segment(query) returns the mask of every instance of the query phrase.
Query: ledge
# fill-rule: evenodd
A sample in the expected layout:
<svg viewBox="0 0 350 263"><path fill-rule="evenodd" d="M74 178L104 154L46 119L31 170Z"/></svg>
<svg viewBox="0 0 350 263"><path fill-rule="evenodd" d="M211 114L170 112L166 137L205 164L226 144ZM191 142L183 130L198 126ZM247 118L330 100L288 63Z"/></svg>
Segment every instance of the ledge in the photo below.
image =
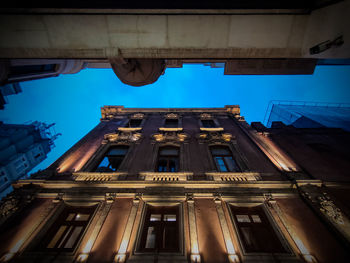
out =
<svg viewBox="0 0 350 263"><path fill-rule="evenodd" d="M216 132L220 131L224 131L224 128L222 127L210 128L200 127L200 130L203 131Z"/></svg>
<svg viewBox="0 0 350 263"><path fill-rule="evenodd" d="M102 181L116 181L121 175L125 175L128 173L113 172L115 173L109 173L103 172L105 173L93 172L80 172L78 173L73 173L73 179L76 181L89 181L93 182Z"/></svg>
<svg viewBox="0 0 350 263"><path fill-rule="evenodd" d="M160 126L159 131L183 131L183 128L182 127L172 128L161 127Z"/></svg>
<svg viewBox="0 0 350 263"><path fill-rule="evenodd" d="M133 127L135 128L127 127L120 127L119 126L118 131L141 131L142 129L142 127Z"/></svg>

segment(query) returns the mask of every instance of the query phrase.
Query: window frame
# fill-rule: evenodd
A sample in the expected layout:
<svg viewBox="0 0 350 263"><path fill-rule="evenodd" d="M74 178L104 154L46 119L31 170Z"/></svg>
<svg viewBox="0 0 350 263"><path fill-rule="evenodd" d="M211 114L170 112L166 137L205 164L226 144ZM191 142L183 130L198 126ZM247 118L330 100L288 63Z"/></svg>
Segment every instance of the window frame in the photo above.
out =
<svg viewBox="0 0 350 263"><path fill-rule="evenodd" d="M211 158L211 160L214 166L216 172L221 172L219 173L225 172L230 173L235 172L239 173L243 171L239 163L240 161L237 160L236 155L235 157L231 149L232 148L227 145L217 144L213 145L209 145L209 151ZM238 171L229 171L229 166L226 162L224 158L223 158L224 164L227 170L228 171L221 171L218 166L216 162L213 154L212 151L213 148L219 148L226 149L232 154L224 155L219 155L218 157L231 157L234 162L235 162L236 166L238 169Z"/></svg>
<svg viewBox="0 0 350 263"><path fill-rule="evenodd" d="M226 207L231 219L231 223L235 232L235 237L236 235L239 245L240 249L242 252L242 256L247 259L259 255L259 261L264 262L270 262L271 258L271 254L275 256L280 255L283 257L287 256L295 258L296 256L291 246L282 232L279 226L274 217L269 210L265 203L261 202L257 203L236 202L236 201L232 202L228 201L224 203L226 203ZM275 235L281 246L286 251L282 252L248 252L245 246L238 226L236 220L235 214L232 210L232 206L242 208L260 207L261 211L263 212L270 227L273 231Z"/></svg>
<svg viewBox="0 0 350 263"><path fill-rule="evenodd" d="M145 202L143 205L140 219L139 220L138 229L132 256L137 259L143 260L147 259L147 255L151 256L150 260L153 261L154 254L161 255L164 257L169 257L169 260L176 258L186 260L185 240L184 211L184 204L182 200L174 201L170 201L164 200L164 197L158 196L152 196L152 198L148 198L145 196ZM177 209L178 213L178 242L179 246L178 251L174 252L158 251L159 252L149 251L144 251L141 247L142 235L144 231L146 223L146 218L149 206L160 207L173 207ZM160 199L162 201L156 201Z"/></svg>
<svg viewBox="0 0 350 263"><path fill-rule="evenodd" d="M94 162L94 164L92 168L91 167L90 172L99 172L101 171L96 171L99 166L102 162L107 156L108 152L115 148L127 148L125 155L123 155L124 156L118 167L115 171L104 171L101 173L114 173L120 171L122 166L125 162L125 160L130 151L130 145L124 144L110 144L103 152L103 154L101 154L97 157L99 158L93 158L99 161Z"/></svg>
<svg viewBox="0 0 350 263"><path fill-rule="evenodd" d="M160 173L164 172L167 173L176 173L180 172L181 168L181 161L180 157L181 153L181 149L179 146L173 145L162 145L164 146L159 146L157 150L157 154L156 159L154 171ZM171 158L174 158L174 155L165 155L161 156L160 153L162 149L166 149L167 148L176 148L178 152L177 156L176 154L177 160L177 170L175 171L169 171L169 162ZM167 171L159 171L159 162L161 157L167 159Z"/></svg>
<svg viewBox="0 0 350 263"><path fill-rule="evenodd" d="M46 232L42 233L34 250L35 251L47 252L75 253L78 249L88 230L90 225L93 220L97 210L99 209L99 204L91 205L87 206L82 204L80 206L64 204L61 209L57 210L55 215L50 219L50 225L41 230ZM75 242L71 248L64 248L64 245L67 244L74 230L74 227L68 234L67 231L73 226L82 226L83 228L76 239ZM76 214L89 212L89 216L88 220L80 221L67 221L67 216L72 213ZM67 224L68 226L64 231L59 238L55 243L53 248L49 248L47 247L51 242L61 227ZM62 242L64 242L60 248L56 247L58 243L60 246Z"/></svg>

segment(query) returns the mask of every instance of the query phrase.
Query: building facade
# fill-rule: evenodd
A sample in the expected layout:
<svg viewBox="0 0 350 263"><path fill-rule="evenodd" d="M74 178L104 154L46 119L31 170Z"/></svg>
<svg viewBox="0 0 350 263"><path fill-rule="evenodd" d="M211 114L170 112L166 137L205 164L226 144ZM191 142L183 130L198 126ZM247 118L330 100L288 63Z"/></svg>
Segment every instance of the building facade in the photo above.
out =
<svg viewBox="0 0 350 263"><path fill-rule="evenodd" d="M261 125L249 126L240 114L239 106L232 105L221 108L165 108L161 109L143 108L125 108L121 106L106 106L101 109L102 115L101 122L47 169L32 175L31 179L19 180L13 184L15 191L1 202L1 241L0 252L2 262L210 262L349 262L350 221L347 207L342 205L348 199L349 181L344 174L344 180L332 179L332 174L317 176L317 171L304 170L304 163L288 152L288 148Z"/></svg>
<svg viewBox="0 0 350 263"><path fill-rule="evenodd" d="M12 190L11 183L21 178L25 178L29 171L30 171L45 159L53 146L53 141L57 136L49 131L52 125L47 125L43 123L35 122L29 125L5 124L1 122L0 125L0 193L1 199Z"/></svg>
<svg viewBox="0 0 350 263"><path fill-rule="evenodd" d="M297 128L320 128L324 127L335 128L341 128L347 131L350 131L350 104L324 103L301 102L285 101L275 101L270 103L266 115L268 116L267 123L267 127L271 127L278 124L273 122L281 122L286 125L291 125Z"/></svg>

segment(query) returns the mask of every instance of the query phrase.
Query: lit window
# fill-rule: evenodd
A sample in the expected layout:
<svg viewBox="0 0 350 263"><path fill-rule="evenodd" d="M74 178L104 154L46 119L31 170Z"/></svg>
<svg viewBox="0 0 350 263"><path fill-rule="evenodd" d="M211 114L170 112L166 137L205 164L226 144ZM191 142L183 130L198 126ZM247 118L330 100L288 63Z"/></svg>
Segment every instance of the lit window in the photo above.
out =
<svg viewBox="0 0 350 263"><path fill-rule="evenodd" d="M164 127L167 128L177 128L178 126L178 119L166 119L165 122Z"/></svg>
<svg viewBox="0 0 350 263"><path fill-rule="evenodd" d="M239 172L240 170L235 160L234 160L230 151L227 147L211 147L211 153L215 164L218 171L223 172Z"/></svg>
<svg viewBox="0 0 350 263"><path fill-rule="evenodd" d="M65 251L72 251L77 245L87 226L95 208L96 207L67 207L60 215L49 230L46 236L40 246L40 249L56 250Z"/></svg>
<svg viewBox="0 0 350 263"><path fill-rule="evenodd" d="M128 123L127 123L125 127L132 128L137 128L141 126L142 120L143 119L130 119Z"/></svg>
<svg viewBox="0 0 350 263"><path fill-rule="evenodd" d="M179 149L176 147L161 147L159 151L158 161L157 166L157 171L160 172L178 172L179 168Z"/></svg>
<svg viewBox="0 0 350 263"><path fill-rule="evenodd" d="M144 226L142 232L140 247L140 251L159 252L178 252L180 247L179 244L179 217L178 219L179 211L178 213L179 208L177 206L169 207L164 207L148 206L147 209Z"/></svg>
<svg viewBox="0 0 350 263"><path fill-rule="evenodd" d="M108 151L104 156L100 163L97 166L95 170L97 172L112 172L117 171L117 170L122 162L128 150L128 146L118 146L110 149Z"/></svg>
<svg viewBox="0 0 350 263"><path fill-rule="evenodd" d="M280 253L286 252L286 251L272 226L271 226L266 214L261 206L251 207L241 207L231 206L231 211L232 211L234 220L237 227L239 236L243 246L246 252L250 253L251 252Z"/></svg>
<svg viewBox="0 0 350 263"><path fill-rule="evenodd" d="M202 124L203 127L206 128L215 128L216 126L215 122L214 121L214 120L209 119L207 120L201 120Z"/></svg>

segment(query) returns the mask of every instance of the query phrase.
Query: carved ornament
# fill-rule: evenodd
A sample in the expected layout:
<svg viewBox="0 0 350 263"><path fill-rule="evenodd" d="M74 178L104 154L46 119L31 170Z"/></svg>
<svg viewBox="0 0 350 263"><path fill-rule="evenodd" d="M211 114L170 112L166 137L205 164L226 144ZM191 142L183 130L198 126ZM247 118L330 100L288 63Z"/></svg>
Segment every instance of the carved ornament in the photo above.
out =
<svg viewBox="0 0 350 263"><path fill-rule="evenodd" d="M235 140L235 136L229 133L226 133L218 131L213 132L207 131L203 131L196 136L197 138L197 139L208 142L218 142L216 141L223 142L230 142L233 140Z"/></svg>
<svg viewBox="0 0 350 263"><path fill-rule="evenodd" d="M107 134L104 135L104 143L113 142L118 142L122 141L127 142L136 142L140 140L142 136L142 134L136 131L118 131L117 133L113 133Z"/></svg>
<svg viewBox="0 0 350 263"><path fill-rule="evenodd" d="M211 119L214 117L210 114L206 113L202 113L201 115L200 113L200 118L203 119Z"/></svg>
<svg viewBox="0 0 350 263"><path fill-rule="evenodd" d="M131 118L136 119L143 119L145 114L141 113L135 113L137 114L133 114L131 117Z"/></svg>
<svg viewBox="0 0 350 263"><path fill-rule="evenodd" d="M169 113L165 115L165 118L170 119L178 119L179 117L179 115L174 113Z"/></svg>
<svg viewBox="0 0 350 263"><path fill-rule="evenodd" d="M171 142L171 141L176 142L182 142L186 141L189 137L189 135L180 131L161 131L160 133L154 134L152 135L152 139L153 139L158 142L164 142L168 141Z"/></svg>
<svg viewBox="0 0 350 263"><path fill-rule="evenodd" d="M0 204L0 221L5 218L9 216L15 212L20 208L30 203L34 200L34 194L30 194L22 195L15 192L12 192L11 194L4 198Z"/></svg>
<svg viewBox="0 0 350 263"><path fill-rule="evenodd" d="M321 192L319 188L317 186L307 185L301 187L302 192L301 192L303 196L307 199L322 212L325 216L329 218L336 223L340 225L344 225L344 221L343 214L340 209L336 206L327 193L323 192Z"/></svg>

